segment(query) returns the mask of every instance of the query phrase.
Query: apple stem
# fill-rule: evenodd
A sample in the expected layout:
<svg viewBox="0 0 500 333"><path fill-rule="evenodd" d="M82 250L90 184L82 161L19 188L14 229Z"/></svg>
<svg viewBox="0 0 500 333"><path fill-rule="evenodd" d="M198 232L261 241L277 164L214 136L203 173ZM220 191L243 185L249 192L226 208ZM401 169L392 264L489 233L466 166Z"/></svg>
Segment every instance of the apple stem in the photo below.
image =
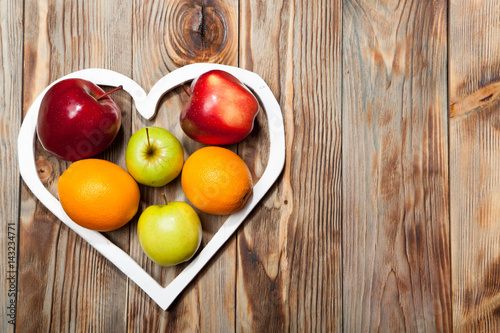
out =
<svg viewBox="0 0 500 333"><path fill-rule="evenodd" d="M114 92L119 90L123 89L123 86L121 85L117 87L112 90L101 95L97 97L96 98L97 102L98 101Z"/></svg>
<svg viewBox="0 0 500 333"><path fill-rule="evenodd" d="M168 205L168 203L165 193L161 193L161 195L163 198L165 202L165 205Z"/></svg>
<svg viewBox="0 0 500 333"><path fill-rule="evenodd" d="M149 135L149 131L147 127L146 128L146 132L148 144L149 151L151 152L150 139Z"/></svg>
<svg viewBox="0 0 500 333"><path fill-rule="evenodd" d="M187 95L190 97L191 97L191 95L185 85L183 83L182 87Z"/></svg>

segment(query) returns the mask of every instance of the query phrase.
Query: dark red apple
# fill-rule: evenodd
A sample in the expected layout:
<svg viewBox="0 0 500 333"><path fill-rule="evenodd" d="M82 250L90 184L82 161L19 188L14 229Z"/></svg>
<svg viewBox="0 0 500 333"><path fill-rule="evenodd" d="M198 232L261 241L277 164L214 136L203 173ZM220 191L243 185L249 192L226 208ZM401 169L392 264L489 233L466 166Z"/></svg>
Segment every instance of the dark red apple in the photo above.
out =
<svg viewBox="0 0 500 333"><path fill-rule="evenodd" d="M191 94L180 115L180 124L185 133L192 139L205 144L214 145L228 145L242 141L253 129L254 120L259 110L259 103L251 91L232 75L224 71L218 70L212 70L201 75L193 81L190 87Z"/></svg>
<svg viewBox="0 0 500 333"><path fill-rule="evenodd" d="M73 161L93 156L105 150L111 143L116 136L121 126L121 112L119 106L110 98L109 93L122 88L121 86L107 93L90 81L79 79L67 79L54 84L46 93L41 103L38 117L37 132L41 144L47 151L64 160Z"/></svg>

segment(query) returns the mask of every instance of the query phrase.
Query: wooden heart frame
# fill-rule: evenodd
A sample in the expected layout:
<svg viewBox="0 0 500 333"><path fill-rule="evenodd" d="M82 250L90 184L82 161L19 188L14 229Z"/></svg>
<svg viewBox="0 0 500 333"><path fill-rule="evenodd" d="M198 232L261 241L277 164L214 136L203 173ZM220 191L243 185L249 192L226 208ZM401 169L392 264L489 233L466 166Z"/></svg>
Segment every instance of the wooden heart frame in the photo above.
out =
<svg viewBox="0 0 500 333"><path fill-rule="evenodd" d="M56 216L84 239L147 293L162 309L166 310L183 290L238 228L246 217L262 198L279 176L284 166L285 158L285 138L283 118L279 104L263 79L255 73L239 68L216 64L199 63L185 66L169 73L157 82L148 94L133 80L126 76L110 70L102 69L87 69L71 73L55 81L41 93L30 107L22 124L18 138L18 153L20 173L27 186L38 199L42 203ZM169 285L163 287L152 277L129 255L98 232L84 228L72 221L64 211L60 203L44 186L39 178L35 162L35 147L37 119L41 101L48 89L57 82L69 78L82 78L100 85L115 87L119 85L132 96L137 110L145 119L152 119L156 113L158 104L164 94L214 68L229 72L251 89L258 98L267 117L270 141L269 159L265 171L254 187L252 195L241 210L229 216L224 223L208 243Z"/></svg>

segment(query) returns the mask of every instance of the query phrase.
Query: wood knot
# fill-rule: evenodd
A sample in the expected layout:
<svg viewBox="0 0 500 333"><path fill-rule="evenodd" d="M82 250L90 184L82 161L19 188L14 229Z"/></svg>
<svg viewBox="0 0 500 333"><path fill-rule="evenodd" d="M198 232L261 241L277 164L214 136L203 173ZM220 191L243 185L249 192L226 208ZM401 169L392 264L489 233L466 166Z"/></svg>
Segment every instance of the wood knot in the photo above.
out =
<svg viewBox="0 0 500 333"><path fill-rule="evenodd" d="M37 161L36 162L36 167L38 174L39 177L42 182L46 181L51 177L53 170L51 164L46 160L42 157L39 157Z"/></svg>
<svg viewBox="0 0 500 333"><path fill-rule="evenodd" d="M236 45L236 41L234 28L237 24L231 21L228 11L224 6L215 1L205 1L200 4L192 1L183 0L175 3L170 15L171 19L168 22L167 38L166 42L170 44L171 50L177 56L175 60L176 64L180 66L193 62L222 62L228 58L229 49Z"/></svg>
<svg viewBox="0 0 500 333"><path fill-rule="evenodd" d="M454 118L470 113L474 111L482 110L485 106L491 103L495 100L500 96L500 81L496 81L498 82L493 82L481 88L460 100L453 103L450 107L450 118Z"/></svg>

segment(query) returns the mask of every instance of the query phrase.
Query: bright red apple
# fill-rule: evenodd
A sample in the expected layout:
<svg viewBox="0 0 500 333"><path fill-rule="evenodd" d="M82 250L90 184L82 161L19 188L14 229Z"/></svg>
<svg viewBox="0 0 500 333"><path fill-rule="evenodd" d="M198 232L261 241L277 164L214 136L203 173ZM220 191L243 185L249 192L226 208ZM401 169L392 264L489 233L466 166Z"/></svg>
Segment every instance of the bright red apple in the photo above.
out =
<svg viewBox="0 0 500 333"><path fill-rule="evenodd" d="M47 151L64 160L73 161L93 156L101 152L108 147L116 136L121 126L121 112L119 107L111 98L109 94L123 87L118 87L107 93L90 81L79 79L67 79L54 84L46 93L41 103L38 117L37 132L41 144Z"/></svg>
<svg viewBox="0 0 500 333"><path fill-rule="evenodd" d="M242 141L253 129L254 120L259 110L259 103L251 91L232 75L224 71L218 70L212 70L201 75L193 81L190 87L191 94L180 115L181 126L185 133L192 139L205 144L214 145L228 145Z"/></svg>

